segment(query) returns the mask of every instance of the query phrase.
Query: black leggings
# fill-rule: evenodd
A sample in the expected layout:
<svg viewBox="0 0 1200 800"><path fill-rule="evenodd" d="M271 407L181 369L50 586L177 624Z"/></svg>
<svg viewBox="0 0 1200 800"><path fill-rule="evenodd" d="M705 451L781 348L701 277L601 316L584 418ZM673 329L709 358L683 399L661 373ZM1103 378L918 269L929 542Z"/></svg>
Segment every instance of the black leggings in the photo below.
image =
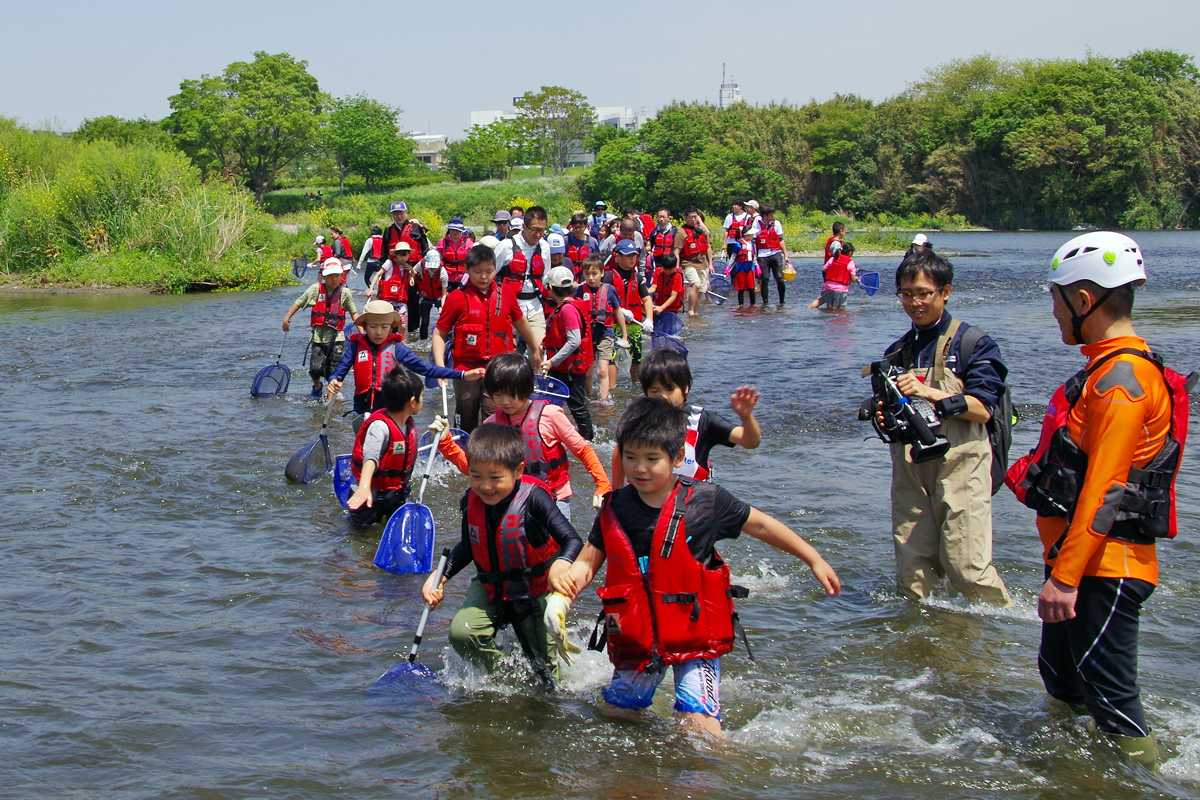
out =
<svg viewBox="0 0 1200 800"><path fill-rule="evenodd" d="M1043 624L1038 663L1043 682L1050 695L1066 703L1086 706L1100 731L1132 737L1145 737L1151 732L1144 715L1137 680L1137 652L1140 608L1156 587L1145 581L1128 578L1085 577L1080 580L1074 618L1063 622Z"/></svg>
<svg viewBox="0 0 1200 800"><path fill-rule="evenodd" d="M784 261L782 253L776 253L772 255L758 258L758 263L761 272L760 283L763 304L768 303L770 281L773 274L779 297L779 303L785 303L785 285L783 277Z"/></svg>
<svg viewBox="0 0 1200 800"><path fill-rule="evenodd" d="M418 322L419 320L419 339L423 340L429 337L429 326L431 313L433 308L438 307L438 301L422 298L419 303ZM413 324L410 317L410 325Z"/></svg>
<svg viewBox="0 0 1200 800"><path fill-rule="evenodd" d="M563 382L569 389L570 395L567 401L567 406L573 418L581 436L586 440L591 441L594 437L594 429L588 405L588 398L586 392L585 375L560 372L552 369L550 376Z"/></svg>
<svg viewBox="0 0 1200 800"><path fill-rule="evenodd" d="M752 306L756 305L756 294L755 289L750 289L746 290L738 290L738 302L739 306L743 305L744 296L748 291L750 304ZM764 297L764 304L766 301Z"/></svg>

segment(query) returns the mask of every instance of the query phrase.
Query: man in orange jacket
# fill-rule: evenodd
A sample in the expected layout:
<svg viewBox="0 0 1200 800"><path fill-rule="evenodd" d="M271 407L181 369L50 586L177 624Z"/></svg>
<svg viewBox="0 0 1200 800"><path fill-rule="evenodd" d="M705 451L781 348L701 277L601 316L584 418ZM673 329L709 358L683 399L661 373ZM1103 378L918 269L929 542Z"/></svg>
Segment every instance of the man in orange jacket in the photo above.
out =
<svg viewBox="0 0 1200 800"><path fill-rule="evenodd" d="M1119 233L1097 232L1075 238L1061 248L1053 259L1050 276L1054 313L1064 344L1079 345L1089 364L1050 402L1038 449L1011 469L1008 483L1025 503L1038 510L1037 527L1043 548L1047 576L1037 604L1043 624L1038 670L1050 695L1093 717L1097 728L1134 761L1152 769L1157 765L1156 741L1143 712L1137 678L1139 612L1159 579L1154 539L1167 534L1170 487L1179 461L1165 471L1157 457L1172 445L1172 394L1161 365L1152 358L1146 341L1135 334L1131 318L1135 287L1146 282L1142 255L1135 241Z"/></svg>

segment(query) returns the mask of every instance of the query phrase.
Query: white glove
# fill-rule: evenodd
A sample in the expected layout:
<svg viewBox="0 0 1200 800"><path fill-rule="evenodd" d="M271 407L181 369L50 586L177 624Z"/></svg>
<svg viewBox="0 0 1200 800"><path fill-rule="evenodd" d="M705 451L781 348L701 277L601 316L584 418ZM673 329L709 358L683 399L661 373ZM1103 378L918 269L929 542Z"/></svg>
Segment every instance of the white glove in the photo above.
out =
<svg viewBox="0 0 1200 800"><path fill-rule="evenodd" d="M449 423L447 419L440 415L436 415L434 420L428 425L428 430L433 431L440 438L445 431L449 429Z"/></svg>
<svg viewBox="0 0 1200 800"><path fill-rule="evenodd" d="M548 596L543 619L547 629L554 638L561 656L567 664L574 664L574 654L581 652L581 648L570 641L566 632L566 621L571 602L567 597L557 592L552 592Z"/></svg>
<svg viewBox="0 0 1200 800"><path fill-rule="evenodd" d="M634 315L630 309L622 308L621 310L624 316L627 323L634 321Z"/></svg>
<svg viewBox="0 0 1200 800"><path fill-rule="evenodd" d="M599 510L602 506L603 500L603 496L598 494L594 494L592 500L593 508Z"/></svg>
<svg viewBox="0 0 1200 800"><path fill-rule="evenodd" d="M642 321L641 325L643 332L652 334L654 331L654 324L652 319L648 318Z"/></svg>
<svg viewBox="0 0 1200 800"><path fill-rule="evenodd" d="M628 339L617 339L615 343L617 347L624 349L628 349L630 347L630 343Z"/></svg>

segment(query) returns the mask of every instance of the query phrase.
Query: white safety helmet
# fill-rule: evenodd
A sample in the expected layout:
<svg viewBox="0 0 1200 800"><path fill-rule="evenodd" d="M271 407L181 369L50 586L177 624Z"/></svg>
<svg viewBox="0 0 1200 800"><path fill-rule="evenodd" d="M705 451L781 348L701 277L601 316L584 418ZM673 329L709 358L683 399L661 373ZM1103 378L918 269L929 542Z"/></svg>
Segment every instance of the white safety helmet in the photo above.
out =
<svg viewBox="0 0 1200 800"><path fill-rule="evenodd" d="M324 235L319 235L315 237L314 244L322 244L326 241Z"/></svg>
<svg viewBox="0 0 1200 800"><path fill-rule="evenodd" d="M1053 257L1049 274L1051 283L1066 286L1081 280L1089 280L1104 288L1114 288L1136 281L1145 282L1146 276L1142 254L1137 244L1132 238L1118 232L1096 231L1075 237L1060 247Z"/></svg>

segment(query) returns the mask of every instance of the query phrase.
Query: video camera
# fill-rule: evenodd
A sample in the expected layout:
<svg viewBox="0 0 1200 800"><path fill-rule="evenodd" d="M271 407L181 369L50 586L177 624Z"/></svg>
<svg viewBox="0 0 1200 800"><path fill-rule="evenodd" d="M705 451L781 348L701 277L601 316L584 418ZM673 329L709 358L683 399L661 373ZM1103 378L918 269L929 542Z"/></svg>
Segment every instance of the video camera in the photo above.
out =
<svg viewBox="0 0 1200 800"><path fill-rule="evenodd" d="M863 421L870 420L876 432L882 440L889 443L898 442L911 445L911 458L915 464L939 458L945 455L950 446L949 440L937 431L941 421L932 404L923 398L903 396L895 382L895 377L903 374L904 370L885 361L872 362L870 370L873 396L859 408L859 419ZM879 421L876 411L881 403L883 422Z"/></svg>

